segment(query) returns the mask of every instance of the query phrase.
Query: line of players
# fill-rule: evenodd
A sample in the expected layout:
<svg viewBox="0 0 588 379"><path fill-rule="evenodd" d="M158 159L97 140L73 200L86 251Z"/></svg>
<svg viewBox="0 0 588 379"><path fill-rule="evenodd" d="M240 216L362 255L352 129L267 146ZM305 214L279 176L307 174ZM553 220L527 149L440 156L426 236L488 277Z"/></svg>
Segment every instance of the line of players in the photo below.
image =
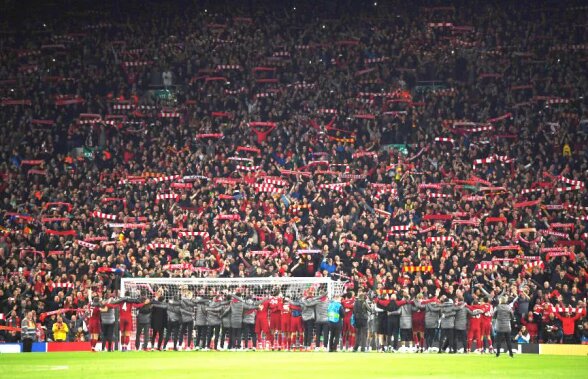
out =
<svg viewBox="0 0 588 379"><path fill-rule="evenodd" d="M471 305L464 304L462 293L457 292L455 302L446 298L423 299L421 295L412 300L405 294L400 300L393 294L369 298L361 292L357 299L352 291L342 298L328 299L325 293L318 293L311 287L305 291L301 300L288 299L277 288L271 296L259 298L246 290L232 294L225 292L206 296L203 289L195 293L184 288L166 301L162 288L150 298L101 298L99 293L92 304L88 325L93 350L101 335L103 350L113 351L114 343L115 309L118 309L122 351L128 350L133 326L133 309L137 309L135 348L140 349L140 341L143 336L143 349L147 350L148 342L159 350L166 350L169 342L173 340L173 349L223 349L239 350L243 349L302 350L337 350L340 337L342 350L419 352L444 351L456 352L459 343L462 352L469 352L475 340L478 353L483 349L492 352L492 321L493 307L487 300ZM333 320L329 318L329 306L334 302L341 303L340 327L333 327ZM366 338L356 342L355 323L366 317ZM367 310L366 316L359 313L362 308Z"/></svg>
<svg viewBox="0 0 588 379"><path fill-rule="evenodd" d="M377 333L376 349L381 352L444 352L448 349L450 353L462 352L466 353L474 351L472 347L474 342L476 347L475 352L494 352L492 337L492 323L494 312L494 306L485 298L474 302L470 305L466 304L463 297L463 293L456 291L455 299L451 299L444 296L425 299L420 293L412 301L406 293L398 300L396 294L385 295L373 300L371 310L375 316L369 331Z"/></svg>

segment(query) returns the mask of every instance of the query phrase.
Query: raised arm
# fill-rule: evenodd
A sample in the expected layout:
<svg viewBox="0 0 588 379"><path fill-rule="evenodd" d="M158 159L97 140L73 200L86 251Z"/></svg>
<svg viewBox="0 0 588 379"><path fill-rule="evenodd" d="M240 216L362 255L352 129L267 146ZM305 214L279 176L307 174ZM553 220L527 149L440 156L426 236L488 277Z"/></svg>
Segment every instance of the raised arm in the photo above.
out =
<svg viewBox="0 0 588 379"><path fill-rule="evenodd" d="M257 309L259 305L260 304L255 304L255 302L250 303L246 302L243 302L243 308L247 310Z"/></svg>
<svg viewBox="0 0 588 379"><path fill-rule="evenodd" d="M483 311L479 309L475 309L473 310L466 306L465 308L468 314L472 316L473 316L484 313L483 312Z"/></svg>
<svg viewBox="0 0 588 379"><path fill-rule="evenodd" d="M429 306L430 310L436 312L441 310L441 305L436 303L428 303L430 304L426 304Z"/></svg>
<svg viewBox="0 0 588 379"><path fill-rule="evenodd" d="M239 302L245 303L245 300L242 298L236 295L232 294L230 295L231 297L232 298L238 301Z"/></svg>
<svg viewBox="0 0 588 379"><path fill-rule="evenodd" d="M224 306L230 303L226 301L222 301L224 302L211 302L205 307L206 311L208 311L219 312L222 308Z"/></svg>
<svg viewBox="0 0 588 379"><path fill-rule="evenodd" d="M315 305L319 303L320 302L320 298L309 298L311 299L305 299L300 301L301 305L303 305L307 307L310 307Z"/></svg>
<svg viewBox="0 0 588 379"><path fill-rule="evenodd" d="M327 129L328 129L332 128L336 120L336 116L334 116L331 120L325 127Z"/></svg>
<svg viewBox="0 0 588 379"><path fill-rule="evenodd" d="M586 310L587 309L583 309L578 311L577 311L574 317L573 318L574 321L578 320L585 314Z"/></svg>
<svg viewBox="0 0 588 379"><path fill-rule="evenodd" d="M162 308L167 309L169 308L169 304L164 302L156 301L158 300L153 300L152 302L152 306L158 308Z"/></svg>
<svg viewBox="0 0 588 379"><path fill-rule="evenodd" d="M112 304L118 304L126 302L131 303L142 303L142 302L139 298L121 297L117 299L116 298L113 302L112 300Z"/></svg>

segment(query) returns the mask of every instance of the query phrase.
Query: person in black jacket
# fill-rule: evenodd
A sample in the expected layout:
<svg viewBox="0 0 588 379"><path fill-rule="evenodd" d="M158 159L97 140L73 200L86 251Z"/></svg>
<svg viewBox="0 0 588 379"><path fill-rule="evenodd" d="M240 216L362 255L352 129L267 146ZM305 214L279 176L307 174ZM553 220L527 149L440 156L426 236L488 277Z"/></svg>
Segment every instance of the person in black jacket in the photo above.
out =
<svg viewBox="0 0 588 379"><path fill-rule="evenodd" d="M191 348L193 337L195 311L195 307L200 304L206 304L207 300L200 297L192 298L192 292L186 290L182 292L182 297L180 303L180 322L181 320L179 337L180 345L183 344L185 333L187 336L187 341L184 347L187 351ZM202 346L205 342L203 331L200 329L200 334L197 339L195 346L195 348L200 348L200 338L202 338Z"/></svg>
<svg viewBox="0 0 588 379"><path fill-rule="evenodd" d="M205 350L209 349L212 340L214 335L214 344L213 349L218 351L219 342L220 338L221 322L222 313L224 312L224 307L230 303L227 301L222 301L222 297L217 297L207 305L205 309L206 314L207 334L205 345Z"/></svg>
<svg viewBox="0 0 588 379"><path fill-rule="evenodd" d="M143 335L143 350L147 350L147 346L149 338L149 330L151 322L151 317L152 305L148 299L142 299L143 303L138 309L136 317L136 322L137 324L136 329L135 348L139 351L141 339L141 335Z"/></svg>
<svg viewBox="0 0 588 379"><path fill-rule="evenodd" d="M455 338L455 316L459 307L455 306L452 299L446 299L444 303L441 306L441 313L440 324L441 334L439 343L440 347L438 354L445 352L448 347L451 354L455 354L457 350Z"/></svg>
<svg viewBox="0 0 588 379"><path fill-rule="evenodd" d="M243 315L246 310L252 310L257 308L259 304L248 303L239 297L235 295L231 295L232 300L230 304L231 326L231 333L229 341L229 348L234 349L242 349L242 337Z"/></svg>
<svg viewBox="0 0 588 379"><path fill-rule="evenodd" d="M167 308L167 321L166 334L164 343L163 348L165 350L170 339L173 339L173 350L177 352L177 347L180 329L181 319L181 300L179 295L175 295L174 297L167 302L153 302L153 307L162 308Z"/></svg>
<svg viewBox="0 0 588 379"><path fill-rule="evenodd" d="M152 350L155 346L155 340L157 337L157 350L161 350L164 338L164 332L166 327L167 321L167 309L159 307L152 307L151 314L151 326L152 330L151 341ZM160 302L164 301L164 297L161 295L156 299Z"/></svg>
<svg viewBox="0 0 588 379"><path fill-rule="evenodd" d="M231 323L231 306L230 308L231 297L225 294L225 298L226 304L222 307L221 318L221 323L222 327L221 334L219 338L220 344L220 349L223 350L225 349L225 342L228 342L226 348L231 350L232 346L230 345L232 332Z"/></svg>
<svg viewBox="0 0 588 379"><path fill-rule="evenodd" d="M196 298L195 313L195 320L194 324L196 332L196 337L194 341L194 345L196 349L200 349L209 348L206 344L208 333L206 319L207 321L206 308L210 301L210 300L204 297L205 293L204 290L200 290Z"/></svg>
<svg viewBox="0 0 588 379"><path fill-rule="evenodd" d="M586 345L588 345L588 321L583 321L581 319L576 329L577 330L578 338L581 344Z"/></svg>
<svg viewBox="0 0 588 379"><path fill-rule="evenodd" d="M384 347L385 351L396 351L398 348L399 337L400 327L400 306L404 305L405 301L397 301L396 294L392 294L389 300L380 301L378 302L379 306L383 308L386 315L386 324L385 330L387 335L388 347L385 346L386 341L384 341Z"/></svg>
<svg viewBox="0 0 588 379"><path fill-rule="evenodd" d="M548 318L543 324L543 333L544 339L546 343L561 343L563 338L562 325L561 321L555 317L554 313L550 313Z"/></svg>
<svg viewBox="0 0 588 379"><path fill-rule="evenodd" d="M354 305L353 314L356 332L356 340L352 351L357 352L359 348L363 352L365 352L367 341L367 326L369 314L369 309L366 303L366 298L365 293L359 293Z"/></svg>

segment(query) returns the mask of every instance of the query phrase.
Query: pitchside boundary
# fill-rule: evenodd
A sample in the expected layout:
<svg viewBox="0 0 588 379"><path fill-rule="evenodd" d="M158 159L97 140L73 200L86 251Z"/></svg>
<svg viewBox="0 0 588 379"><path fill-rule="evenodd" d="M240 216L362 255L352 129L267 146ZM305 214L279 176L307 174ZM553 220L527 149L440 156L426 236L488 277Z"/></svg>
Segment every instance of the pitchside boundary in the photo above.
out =
<svg viewBox="0 0 588 379"><path fill-rule="evenodd" d="M557 355L566 356L588 356L588 345L562 344L514 344L513 346L517 353L522 354ZM48 343L34 343L32 353L61 352L78 352L91 351L90 342L78 342L66 343L50 342ZM9 343L0 344L0 354L22 353L22 344L17 343L13 344ZM168 354L177 354L177 352L171 352ZM227 352L228 355L236 352Z"/></svg>

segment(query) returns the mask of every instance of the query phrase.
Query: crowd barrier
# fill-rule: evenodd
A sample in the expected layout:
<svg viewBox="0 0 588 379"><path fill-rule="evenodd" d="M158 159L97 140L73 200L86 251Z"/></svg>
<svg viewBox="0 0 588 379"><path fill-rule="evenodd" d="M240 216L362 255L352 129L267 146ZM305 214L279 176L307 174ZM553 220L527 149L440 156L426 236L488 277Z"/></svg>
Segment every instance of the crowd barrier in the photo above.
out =
<svg viewBox="0 0 588 379"><path fill-rule="evenodd" d="M588 345L570 344L540 344L539 347L539 354L546 355L565 355L584 356L588 357Z"/></svg>
<svg viewBox="0 0 588 379"><path fill-rule="evenodd" d="M91 347L90 342L37 342L32 344L32 353L58 352L78 352L91 351ZM0 354L15 353L22 353L22 344L18 343L0 343Z"/></svg>
<svg viewBox="0 0 588 379"><path fill-rule="evenodd" d="M588 345L568 344L513 344L513 349L520 354L560 355L588 356ZM32 350L33 353L56 352L78 352L91 351L91 347L89 342L52 342L44 343L39 342L33 343ZM22 344L16 343L0 343L0 354L18 353L22 353Z"/></svg>

